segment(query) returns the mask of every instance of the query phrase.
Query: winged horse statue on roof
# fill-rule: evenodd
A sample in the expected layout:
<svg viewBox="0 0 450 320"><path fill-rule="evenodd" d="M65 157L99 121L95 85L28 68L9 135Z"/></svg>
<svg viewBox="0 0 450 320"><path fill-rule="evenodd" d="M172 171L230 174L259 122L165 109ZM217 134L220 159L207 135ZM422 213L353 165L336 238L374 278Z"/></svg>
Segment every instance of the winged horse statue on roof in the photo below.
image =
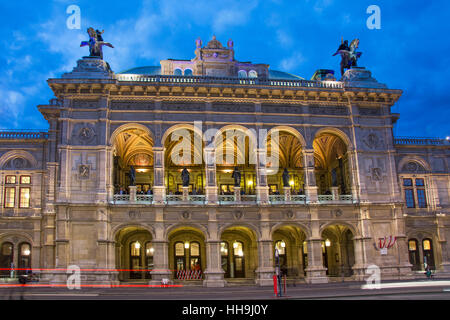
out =
<svg viewBox="0 0 450 320"><path fill-rule="evenodd" d="M89 34L89 41L82 41L80 45L80 47L87 46L89 46L90 56L93 57L98 57L103 60L103 53L102 48L103 46L107 46L111 48L114 48L112 44L108 42L104 42L102 36L104 32L104 31L95 30L91 27L87 29L87 33Z"/></svg>
<svg viewBox="0 0 450 320"><path fill-rule="evenodd" d="M359 44L359 39L354 39L351 43L349 47L348 44L348 40L343 41L343 39L341 39L341 44L337 50L333 55L334 57L338 54L340 54L342 59L341 60L340 66L341 70L341 75L343 75L345 71L345 69L349 69L352 67L357 66L357 59L361 57L362 53L363 52L357 52L356 49L358 48Z"/></svg>

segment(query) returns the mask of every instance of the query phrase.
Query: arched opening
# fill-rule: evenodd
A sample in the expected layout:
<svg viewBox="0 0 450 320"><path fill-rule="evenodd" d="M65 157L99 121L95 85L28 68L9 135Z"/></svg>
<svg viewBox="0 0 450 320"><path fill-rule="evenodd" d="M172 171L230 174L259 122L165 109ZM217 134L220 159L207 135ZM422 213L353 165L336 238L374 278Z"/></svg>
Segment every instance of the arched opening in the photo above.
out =
<svg viewBox="0 0 450 320"><path fill-rule="evenodd" d="M27 270L31 269L31 246L28 242L24 242L19 245L19 247L18 272L19 276L21 274L26 274Z"/></svg>
<svg viewBox="0 0 450 320"><path fill-rule="evenodd" d="M116 135L113 144L113 181L115 189L115 194L129 194L129 186L131 185L130 174L131 166L135 171L135 176L136 194L152 196L153 178L154 174L153 167L153 149L154 141L147 131L141 128L137 127L125 129Z"/></svg>
<svg viewBox="0 0 450 320"><path fill-rule="evenodd" d="M412 265L412 270L414 271L421 270L420 254L419 252L418 241L415 239L409 239L408 243L409 259L409 260Z"/></svg>
<svg viewBox="0 0 450 320"><path fill-rule="evenodd" d="M241 128L230 128L224 130L217 135L215 139L216 153L216 177L219 189L218 192L220 200L221 196L234 195L235 189L240 191L241 197L241 201L256 201L256 187L257 183L256 176L256 160L254 140L246 130ZM240 179L235 179L237 171Z"/></svg>
<svg viewBox="0 0 450 320"><path fill-rule="evenodd" d="M206 268L206 254L205 237L201 231L192 227L182 227L171 231L168 236L169 242L169 265L173 273L174 279L181 280L199 280L203 279L203 273Z"/></svg>
<svg viewBox="0 0 450 320"><path fill-rule="evenodd" d="M222 233L221 238L221 249L222 267L225 272L224 278L229 279L241 279L245 278L250 279L255 279L255 271L257 267L258 258L256 237L253 231L246 227L238 226L226 228Z"/></svg>
<svg viewBox="0 0 450 320"><path fill-rule="evenodd" d="M278 249L280 268L281 272L289 278L297 278L304 277L307 264L307 254L308 256L306 241L306 233L297 226L289 225L278 228L274 231L272 236L275 254L275 249Z"/></svg>
<svg viewBox="0 0 450 320"><path fill-rule="evenodd" d="M299 138L287 131L283 130L270 132L267 139L267 158L272 160L267 163L267 178L270 195L278 195L283 194L286 187L289 187L292 195L304 195L304 173L302 157L302 144ZM289 177L288 185L286 186L283 176L286 168L287 173L286 177Z"/></svg>
<svg viewBox="0 0 450 320"><path fill-rule="evenodd" d="M324 229L322 233L322 244L323 264L326 269L327 267L327 275L331 277L348 277L353 275L353 270L352 268L355 262L354 244L353 239L354 236L352 232L347 226L339 225L332 225Z"/></svg>
<svg viewBox="0 0 450 320"><path fill-rule="evenodd" d="M0 257L0 268L2 268L1 273L1 275L5 276L9 276L10 272L10 268L13 268L12 264L14 260L14 245L10 242L3 242L1 246Z"/></svg>
<svg viewBox="0 0 450 320"><path fill-rule="evenodd" d="M187 76L192 76L193 74L193 73L192 69L185 69L184 71L184 75Z"/></svg>
<svg viewBox="0 0 450 320"><path fill-rule="evenodd" d="M430 269L435 270L435 265L433 249L433 244L431 239L429 238L425 238L422 242L424 265L425 271L427 267L427 265Z"/></svg>
<svg viewBox="0 0 450 320"><path fill-rule="evenodd" d="M342 195L347 195L351 194L351 180L349 166L349 158L347 147L344 141L338 136L332 133L321 133L314 139L313 144L315 163L315 172L319 195L328 195L331 197L333 193L333 188L337 189L337 192Z"/></svg>
<svg viewBox="0 0 450 320"><path fill-rule="evenodd" d="M188 191L190 195L196 195L199 199L205 194L205 174L203 156L204 143L200 134L189 128L179 128L172 131L164 141L165 152L164 156L165 170L165 182L167 195L169 200L180 200L183 193L183 187L188 187ZM188 172L187 179L184 170L185 168Z"/></svg>
<svg viewBox="0 0 450 320"><path fill-rule="evenodd" d="M258 73L254 70L250 70L248 73L248 77L251 78L256 78L258 77Z"/></svg>
<svg viewBox="0 0 450 320"><path fill-rule="evenodd" d="M151 279L151 272L153 268L153 260L154 250L152 244L152 237L149 231L141 227L132 226L120 230L116 236L116 266L119 271L119 280L124 281L134 281L138 280Z"/></svg>
<svg viewBox="0 0 450 320"><path fill-rule="evenodd" d="M174 75L177 76L181 76L182 74L182 70L178 68L174 70Z"/></svg>
<svg viewBox="0 0 450 320"><path fill-rule="evenodd" d="M239 70L238 73L238 78L247 78L247 72L244 70Z"/></svg>

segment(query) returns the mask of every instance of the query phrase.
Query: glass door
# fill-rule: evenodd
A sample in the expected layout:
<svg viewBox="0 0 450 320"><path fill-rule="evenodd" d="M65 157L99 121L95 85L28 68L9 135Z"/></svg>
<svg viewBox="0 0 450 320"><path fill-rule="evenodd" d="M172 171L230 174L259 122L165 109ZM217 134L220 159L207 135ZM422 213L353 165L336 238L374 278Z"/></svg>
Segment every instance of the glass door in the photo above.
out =
<svg viewBox="0 0 450 320"><path fill-rule="evenodd" d="M142 278L141 271L142 267L141 258L141 245L138 240L130 244L130 279L138 279Z"/></svg>
<svg viewBox="0 0 450 320"><path fill-rule="evenodd" d="M225 278L229 278L230 276L229 257L228 243L226 242L221 242L221 249L220 247L221 255L221 265L223 270L225 271L224 276Z"/></svg>
<svg viewBox="0 0 450 320"><path fill-rule="evenodd" d="M239 241L235 241L233 245L234 268L234 277L237 278L245 278L245 267L244 254L243 243Z"/></svg>

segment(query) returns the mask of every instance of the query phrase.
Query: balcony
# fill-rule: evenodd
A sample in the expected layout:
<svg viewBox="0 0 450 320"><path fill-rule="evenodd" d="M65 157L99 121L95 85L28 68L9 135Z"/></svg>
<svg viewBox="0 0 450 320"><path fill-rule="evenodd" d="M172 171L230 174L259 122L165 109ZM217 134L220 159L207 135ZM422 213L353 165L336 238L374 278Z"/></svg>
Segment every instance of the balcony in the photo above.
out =
<svg viewBox="0 0 450 320"><path fill-rule="evenodd" d="M182 205L186 204L193 205L203 205L208 203L205 195L188 195L186 200L183 199L183 195L166 195L164 203L168 205ZM238 204L245 205L254 205L258 203L256 195L241 195L240 200L236 200L236 195L217 195L217 205L234 205ZM153 199L153 195L136 195L135 200L131 199L129 194L122 195L116 194L113 198L113 204L137 204L150 205L154 204ZM269 195L269 204L273 205L296 204L307 204L307 199L306 195L291 195L290 200L286 200L285 195ZM332 195L318 195L318 200L319 204L350 204L354 203L352 195L338 195L337 197Z"/></svg>
<svg viewBox="0 0 450 320"><path fill-rule="evenodd" d="M343 89L343 83L338 81L326 81L304 80L280 80L261 78L248 78L226 77L196 76L186 76L164 75L150 75L128 74L117 74L116 77L117 81L131 82L162 83L187 84L228 84L249 85L256 86L254 85L280 87L297 87L320 88Z"/></svg>
<svg viewBox="0 0 450 320"><path fill-rule="evenodd" d="M430 138L408 137L396 137L398 138L394 138L394 144L399 145L410 145L415 146L413 145L427 146L425 145L434 146L439 146L450 145L450 139Z"/></svg>

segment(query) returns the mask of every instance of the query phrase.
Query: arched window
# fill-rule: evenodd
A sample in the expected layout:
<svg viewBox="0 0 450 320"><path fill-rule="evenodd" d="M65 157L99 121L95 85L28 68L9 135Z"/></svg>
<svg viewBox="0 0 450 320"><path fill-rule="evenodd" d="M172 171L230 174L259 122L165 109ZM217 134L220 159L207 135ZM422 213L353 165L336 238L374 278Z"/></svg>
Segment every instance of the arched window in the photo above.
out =
<svg viewBox="0 0 450 320"><path fill-rule="evenodd" d="M244 247L243 242L239 241L235 241L233 244L233 251L234 271L234 277L239 278L245 278Z"/></svg>
<svg viewBox="0 0 450 320"><path fill-rule="evenodd" d="M308 266L308 245L307 241L305 241L303 243L302 250L303 266L304 274L306 277L306 269Z"/></svg>
<svg viewBox="0 0 450 320"><path fill-rule="evenodd" d="M154 250L153 246L151 242L147 242L145 245L145 251L146 263L146 267L147 271L146 272L146 278L150 279L151 277L151 270L153 270L154 264L153 262Z"/></svg>
<svg viewBox="0 0 450 320"><path fill-rule="evenodd" d="M241 78L247 78L247 72L244 70L240 70L238 73L238 77Z"/></svg>
<svg viewBox="0 0 450 320"><path fill-rule="evenodd" d="M176 242L175 245L175 257L176 271L186 270L185 269L185 244L182 242Z"/></svg>
<svg viewBox="0 0 450 320"><path fill-rule="evenodd" d="M435 265L433 251L432 240L430 239L424 239L422 242L423 249L424 265L428 265L430 268L431 269L435 269Z"/></svg>
<svg viewBox="0 0 450 320"><path fill-rule="evenodd" d="M183 75L182 74L182 70L178 68L174 70L174 75L179 76Z"/></svg>
<svg viewBox="0 0 450 320"><path fill-rule="evenodd" d="M408 242L409 260L413 267L411 268L414 270L420 270L421 268L420 257L418 247L418 243L416 239L410 239Z"/></svg>
<svg viewBox="0 0 450 320"><path fill-rule="evenodd" d="M286 272L287 267L286 248L286 243L282 240L278 240L280 241L276 241L275 246L275 250L278 250L279 258L279 262L280 268L282 272ZM276 258L275 261L276 263Z"/></svg>
<svg viewBox="0 0 450 320"><path fill-rule="evenodd" d="M201 269L200 252L200 244L197 242L191 242L190 245L190 269L193 270L199 270Z"/></svg>
<svg viewBox="0 0 450 320"><path fill-rule="evenodd" d="M21 243L19 246L19 255L18 266L19 270L18 274L26 274L27 269L31 269L31 245L28 243Z"/></svg>
<svg viewBox="0 0 450 320"><path fill-rule="evenodd" d="M13 244L9 242L4 242L1 247L0 258L0 268L4 268L6 269L11 268L11 264L13 261ZM9 274L9 270L1 270L1 274L3 275L7 275Z"/></svg>
<svg viewBox="0 0 450 320"><path fill-rule="evenodd" d="M257 78L258 76L257 72L254 70L250 70L248 73L248 77L251 78Z"/></svg>
<svg viewBox="0 0 450 320"><path fill-rule="evenodd" d="M184 75L187 76L192 76L193 75L193 71L190 69L185 69L184 71Z"/></svg>
<svg viewBox="0 0 450 320"><path fill-rule="evenodd" d="M221 249L220 247L221 255L221 264L222 268L225 272L224 277L226 278L230 277L229 264L229 256L228 243L226 242L221 242Z"/></svg>
<svg viewBox="0 0 450 320"><path fill-rule="evenodd" d="M134 279L142 277L141 276L141 272L140 270L142 266L141 259L141 245L138 240L134 242L130 243L130 270L131 268L130 274L130 278Z"/></svg>

